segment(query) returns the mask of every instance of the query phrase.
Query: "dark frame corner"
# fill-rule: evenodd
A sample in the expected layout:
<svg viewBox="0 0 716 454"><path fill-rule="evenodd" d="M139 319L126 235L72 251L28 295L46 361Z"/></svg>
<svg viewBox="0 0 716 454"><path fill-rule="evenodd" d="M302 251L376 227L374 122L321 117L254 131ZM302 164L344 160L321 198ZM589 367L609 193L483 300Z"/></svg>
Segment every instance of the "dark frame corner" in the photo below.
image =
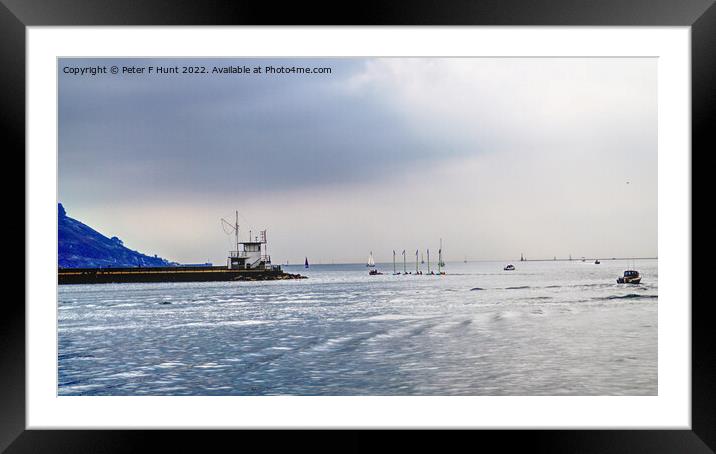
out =
<svg viewBox="0 0 716 454"><path fill-rule="evenodd" d="M0 0L0 48L2 105L0 120L11 145L3 147L25 157L25 30L27 26L68 25L523 25L692 26L692 155L705 155L715 148L710 143L716 106L716 9L713 0L551 0L452 0L440 3L429 0L393 1L367 0L352 10L319 3L294 2L277 8L273 3L223 0L191 1L174 4L159 0L128 4L115 0ZM642 431L598 430L519 431L519 438L511 431L461 431L457 440L483 443L487 438L508 447L520 445L539 452L716 452L716 338L712 335L708 298L692 302L692 430ZM3 372L0 392L0 450L12 453L33 452L127 452L146 447L147 438L158 438L185 451L217 448L227 441L237 446L246 446L246 438L276 447L275 441L260 435L243 433L240 441L230 432L199 433L179 431L51 431L25 430L25 310L18 300L7 299L0 321L0 368ZM310 448L369 449L373 443L367 441L368 432L331 432L331 442L311 440ZM407 448L424 446L425 433L412 432L401 437L395 447ZM297 440L308 439L306 434L293 432L285 447L295 447ZM451 432L449 445L457 447Z"/></svg>

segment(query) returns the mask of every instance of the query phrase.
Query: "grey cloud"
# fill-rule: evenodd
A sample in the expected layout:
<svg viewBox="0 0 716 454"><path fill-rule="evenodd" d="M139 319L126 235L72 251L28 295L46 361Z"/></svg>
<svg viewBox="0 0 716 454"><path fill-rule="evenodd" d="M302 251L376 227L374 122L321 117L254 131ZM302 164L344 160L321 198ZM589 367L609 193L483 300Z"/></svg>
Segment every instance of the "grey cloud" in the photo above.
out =
<svg viewBox="0 0 716 454"><path fill-rule="evenodd" d="M327 76L211 76L151 77L121 76L73 77L60 73L60 159L61 187L73 192L72 181L97 182L95 196L106 196L120 189L128 193L147 191L176 193L187 190L205 192L272 190L377 179L417 161L444 157L446 139L439 143L415 136L401 112L387 108L380 99L349 94L337 88L363 64L361 60L252 60L236 60L231 63L331 66L334 74ZM122 65L171 64L166 61L63 61L59 65L115 64ZM182 64L225 65L227 61L189 61Z"/></svg>
<svg viewBox="0 0 716 454"><path fill-rule="evenodd" d="M472 257L493 257L522 251L550 256L557 253L656 255L657 157L656 59L367 59L176 60L170 64L295 64L333 67L331 76L128 77L124 76L72 77L59 73L59 199L80 219L123 238L129 244L176 260L203 261L208 250L220 257L225 246L216 221L236 207L258 225L270 227L276 257L302 258L309 243L312 255L362 261L366 252L424 245L442 236L451 249ZM165 61L71 60L58 65L169 64ZM622 232L627 228L640 232L638 241Z"/></svg>

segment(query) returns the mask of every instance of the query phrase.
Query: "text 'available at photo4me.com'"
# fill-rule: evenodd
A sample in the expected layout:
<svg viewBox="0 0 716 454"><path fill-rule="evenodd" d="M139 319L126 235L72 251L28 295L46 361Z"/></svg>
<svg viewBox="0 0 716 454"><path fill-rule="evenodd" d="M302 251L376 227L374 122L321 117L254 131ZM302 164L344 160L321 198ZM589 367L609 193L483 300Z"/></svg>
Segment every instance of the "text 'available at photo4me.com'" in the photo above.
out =
<svg viewBox="0 0 716 454"><path fill-rule="evenodd" d="M82 76L119 75L173 76L180 75L300 75L330 75L334 71L330 66L320 67L257 65L200 66L202 65L187 66L172 65L168 66L154 65L145 65L139 66L135 65L123 66L114 65L72 66L62 66L62 72L69 75Z"/></svg>

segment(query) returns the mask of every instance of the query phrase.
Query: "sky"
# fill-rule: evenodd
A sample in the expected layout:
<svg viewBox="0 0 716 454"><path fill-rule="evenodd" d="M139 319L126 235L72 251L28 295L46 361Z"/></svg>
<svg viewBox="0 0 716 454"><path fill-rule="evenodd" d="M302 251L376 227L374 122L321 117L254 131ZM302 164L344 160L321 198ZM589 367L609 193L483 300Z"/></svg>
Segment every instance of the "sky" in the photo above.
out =
<svg viewBox="0 0 716 454"><path fill-rule="evenodd" d="M446 260L472 260L567 257L657 257L657 115L656 58L421 58L237 59L59 59L58 197L68 214L108 236L119 236L129 248L179 262L224 264L233 239L222 230L220 218L232 221L238 209L240 238L248 238L249 231L268 230L268 247L274 263L301 263L306 256L314 263L364 262L371 250L377 261L392 261L392 251L437 250L441 237ZM330 73L211 73L213 67L330 67ZM206 67L207 74L156 74L157 67ZM84 67L119 67L119 74L71 73ZM122 68L145 68L143 73L123 73Z"/></svg>

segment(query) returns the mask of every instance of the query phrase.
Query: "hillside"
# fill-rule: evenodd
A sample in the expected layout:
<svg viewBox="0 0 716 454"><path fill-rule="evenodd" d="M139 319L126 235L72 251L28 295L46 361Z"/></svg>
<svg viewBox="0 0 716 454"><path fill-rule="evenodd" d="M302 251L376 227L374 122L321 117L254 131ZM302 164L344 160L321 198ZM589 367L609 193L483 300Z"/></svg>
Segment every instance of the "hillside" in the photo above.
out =
<svg viewBox="0 0 716 454"><path fill-rule="evenodd" d="M105 267L172 266L177 264L156 256L149 256L130 249L124 246L122 241L116 237L109 238L96 231L83 223L67 216L62 204L58 204L58 266L62 268Z"/></svg>

